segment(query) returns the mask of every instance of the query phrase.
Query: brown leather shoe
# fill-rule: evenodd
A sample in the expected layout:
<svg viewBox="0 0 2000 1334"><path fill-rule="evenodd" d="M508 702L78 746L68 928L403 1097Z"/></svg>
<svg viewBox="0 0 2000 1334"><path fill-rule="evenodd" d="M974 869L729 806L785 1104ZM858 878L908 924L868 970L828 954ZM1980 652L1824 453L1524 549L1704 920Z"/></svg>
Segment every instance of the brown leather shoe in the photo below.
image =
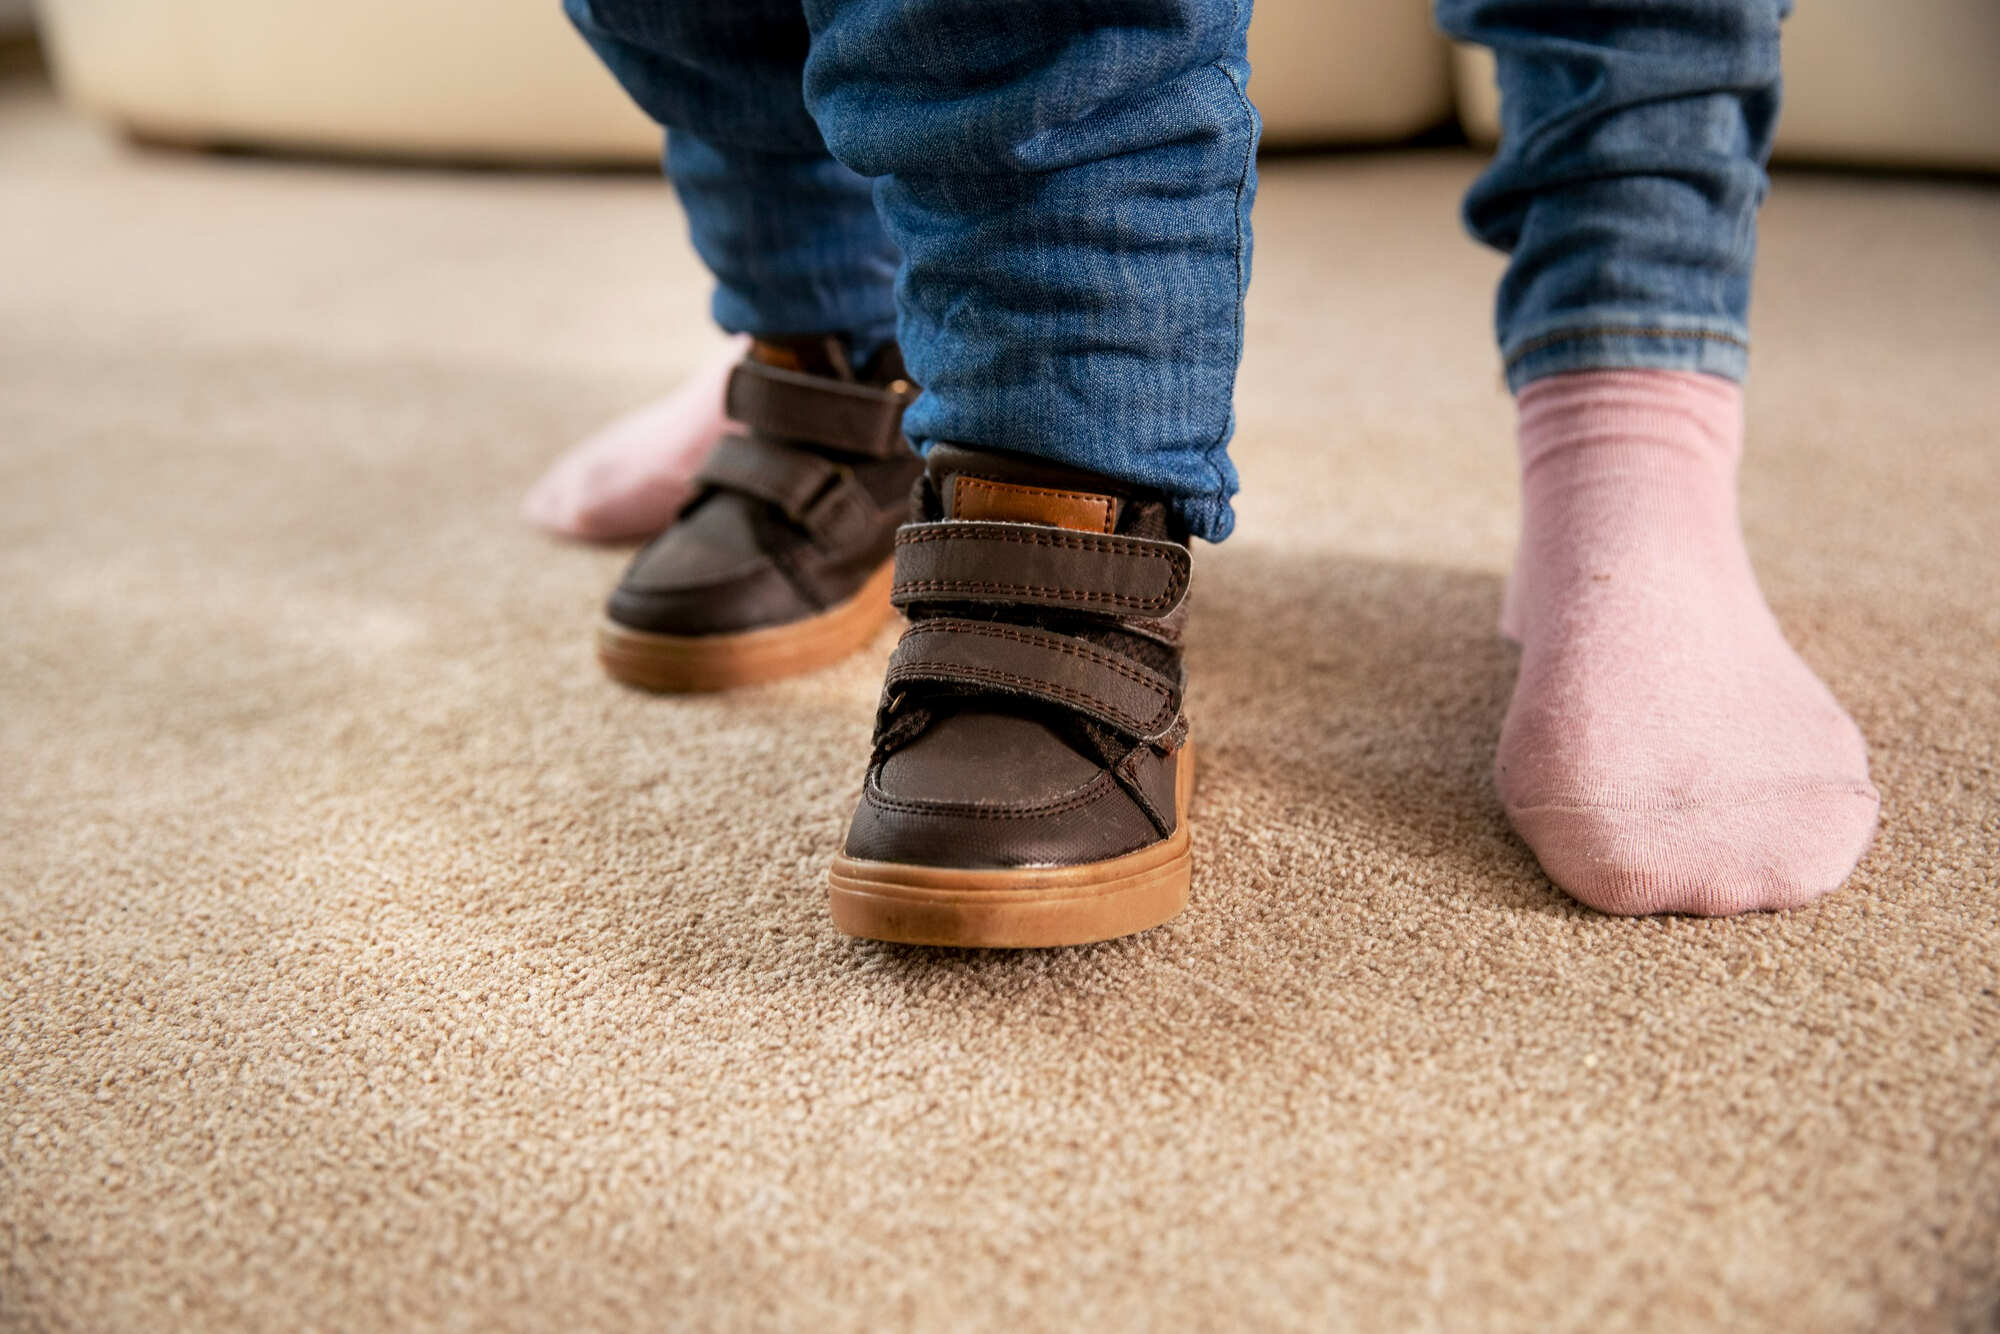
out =
<svg viewBox="0 0 2000 1334"><path fill-rule="evenodd" d="M862 798L830 877L835 926L851 935L926 945L1024 947L1080 944L1140 931L1173 917L1186 903L1191 867L1187 813L1193 782L1180 647L1191 561L1185 537L1162 499L1098 477L1012 456L938 445L917 494L919 517L896 534L893 599L912 619L890 662Z"/></svg>
<svg viewBox="0 0 2000 1334"><path fill-rule="evenodd" d="M598 656L608 674L625 683L659 691L715 690L809 671L845 656L868 640L890 613L888 561L897 524L907 513L909 491L924 466L901 435L902 412L917 394L893 345L857 370L835 337L756 342L727 385L726 413L747 430L725 438L697 477L701 487L675 522L637 554L609 599L597 633Z"/></svg>

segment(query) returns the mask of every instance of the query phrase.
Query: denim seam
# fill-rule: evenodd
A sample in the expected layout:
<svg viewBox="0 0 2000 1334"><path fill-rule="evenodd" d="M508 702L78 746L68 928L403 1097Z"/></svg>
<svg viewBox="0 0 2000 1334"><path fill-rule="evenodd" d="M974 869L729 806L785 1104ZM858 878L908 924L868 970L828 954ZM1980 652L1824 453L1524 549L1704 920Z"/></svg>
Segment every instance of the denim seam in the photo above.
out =
<svg viewBox="0 0 2000 1334"><path fill-rule="evenodd" d="M1677 339L1718 342L1749 350L1748 340L1729 333L1707 330L1666 329L1654 327L1598 326L1558 331L1529 339L1511 351L1505 361L1506 368L1511 369L1533 352L1566 342L1602 337L1623 336L1627 337Z"/></svg>
<svg viewBox="0 0 2000 1334"><path fill-rule="evenodd" d="M1244 199L1255 160L1256 136L1253 130L1247 142L1233 201L1234 251L1236 277L1231 378L1232 384L1242 357L1244 338L1244 309L1247 292L1244 269ZM1233 423L1233 388L1229 406L1217 436L1206 451L1204 459L1214 476L1214 491L1220 497L1226 486L1226 479L1213 454L1226 447ZM1247 125L1254 125L1256 113L1247 96L1247 92L1223 61L1211 61L1211 67L1221 74L1234 92ZM1232 6L1232 24L1240 29L1242 4L1239 0Z"/></svg>

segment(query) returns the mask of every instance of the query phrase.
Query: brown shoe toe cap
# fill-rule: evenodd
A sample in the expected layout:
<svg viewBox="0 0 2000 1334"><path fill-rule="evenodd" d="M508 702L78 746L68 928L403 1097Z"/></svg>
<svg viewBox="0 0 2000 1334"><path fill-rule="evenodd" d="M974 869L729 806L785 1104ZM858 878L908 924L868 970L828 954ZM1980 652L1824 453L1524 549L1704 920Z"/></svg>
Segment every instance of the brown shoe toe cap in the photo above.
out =
<svg viewBox="0 0 2000 1334"><path fill-rule="evenodd" d="M1120 856L1159 841L1158 831L1107 771L1080 790L1032 807L1013 804L953 804L899 800L881 792L871 771L843 849L850 858L957 869L1079 865Z"/></svg>
<svg viewBox="0 0 2000 1334"><path fill-rule="evenodd" d="M1071 747L1039 720L1001 712L973 711L940 720L928 733L871 769L845 846L846 855L859 859L962 869L1084 864L1122 855L1158 841L1158 830L1113 775Z"/></svg>

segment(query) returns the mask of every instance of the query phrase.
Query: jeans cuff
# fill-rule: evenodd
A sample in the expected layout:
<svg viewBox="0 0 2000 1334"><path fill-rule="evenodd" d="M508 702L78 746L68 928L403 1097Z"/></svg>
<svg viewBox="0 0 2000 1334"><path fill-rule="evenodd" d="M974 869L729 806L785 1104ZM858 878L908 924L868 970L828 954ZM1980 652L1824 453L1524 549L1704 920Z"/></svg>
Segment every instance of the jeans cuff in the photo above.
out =
<svg viewBox="0 0 2000 1334"><path fill-rule="evenodd" d="M1234 514L1229 498L1225 493L1200 496L1173 498L1173 508L1191 536L1213 543L1223 541L1234 528Z"/></svg>
<svg viewBox="0 0 2000 1334"><path fill-rule="evenodd" d="M1734 323L1677 319L1587 319L1510 338L1503 347L1508 388L1515 393L1532 380L1555 374L1594 369L1657 369L1707 373L1741 382L1746 373L1749 344L1747 330Z"/></svg>
<svg viewBox="0 0 2000 1334"><path fill-rule="evenodd" d="M865 362L897 337L897 319L886 288L880 293L860 292L844 297L814 299L809 295L794 301L765 300L760 308L719 286L710 306L713 320L724 333L764 337L815 335L841 335L846 338L849 352L857 363ZM864 313L870 303L886 306L879 314Z"/></svg>

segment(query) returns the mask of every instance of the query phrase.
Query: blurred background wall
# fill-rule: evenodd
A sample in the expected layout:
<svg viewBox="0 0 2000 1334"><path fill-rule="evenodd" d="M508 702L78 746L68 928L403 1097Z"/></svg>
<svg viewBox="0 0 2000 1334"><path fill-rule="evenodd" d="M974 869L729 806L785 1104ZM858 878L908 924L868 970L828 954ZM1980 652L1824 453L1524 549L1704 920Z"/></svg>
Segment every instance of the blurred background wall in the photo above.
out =
<svg viewBox="0 0 2000 1334"><path fill-rule="evenodd" d="M556 0L349 0L327 6L252 0L42 0L38 11L58 82L72 103L138 137L198 143L220 142L368 154L536 162L607 163L651 161L659 139L569 30ZM1786 29L1788 101L1778 143L1780 157L1875 166L2000 171L2000 0L1806 0ZM1481 52L1453 52L1432 26L1427 0L1259 0L1252 31L1253 89L1274 147L1393 142L1458 123L1474 141L1490 140L1496 125L1490 60ZM28 0L0 0L0 23L25 19Z"/></svg>

